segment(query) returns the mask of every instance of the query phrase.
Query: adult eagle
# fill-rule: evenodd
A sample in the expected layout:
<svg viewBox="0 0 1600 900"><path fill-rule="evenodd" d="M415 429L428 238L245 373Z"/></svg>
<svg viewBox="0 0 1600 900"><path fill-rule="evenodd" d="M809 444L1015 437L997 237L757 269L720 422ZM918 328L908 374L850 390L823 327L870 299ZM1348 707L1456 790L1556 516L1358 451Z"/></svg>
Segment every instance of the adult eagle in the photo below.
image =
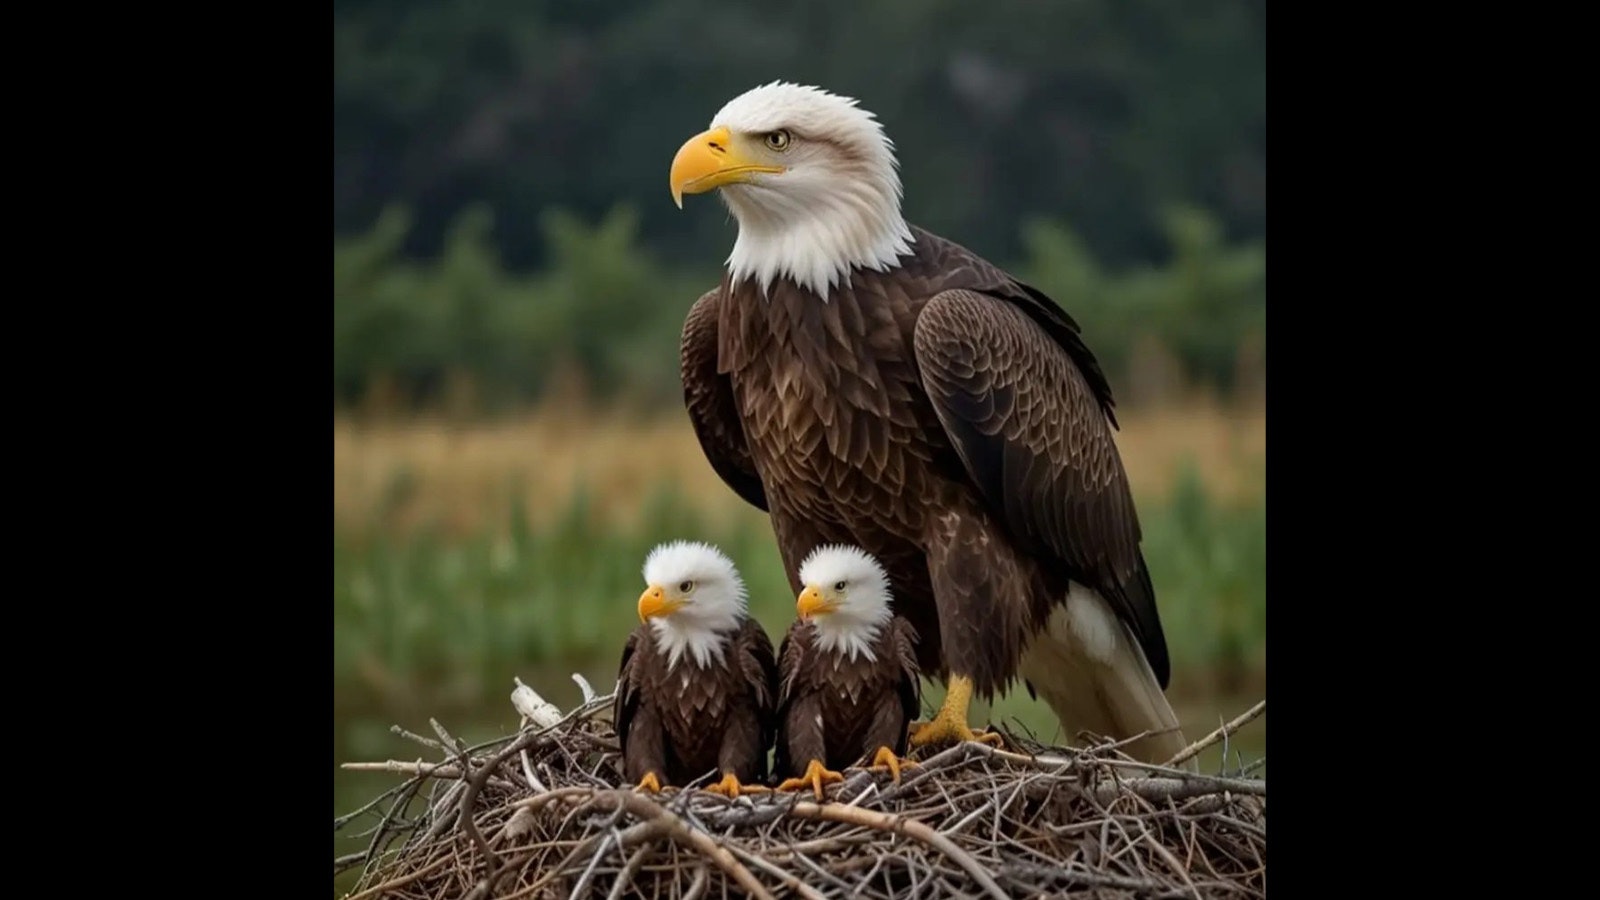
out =
<svg viewBox="0 0 1600 900"><path fill-rule="evenodd" d="M842 768L868 759L871 766L884 766L898 784L901 758L906 751L907 727L916 716L920 701L919 671L915 653L916 636L905 618L894 615L889 579L879 563L855 546L826 546L815 549L800 567L800 579L805 585L796 602L799 617L786 633L779 651L779 688L774 769L788 778L776 788L783 792L810 786L820 802L824 783L843 780Z"/></svg>
<svg viewBox="0 0 1600 900"><path fill-rule="evenodd" d="M643 571L648 586L637 603L641 623L627 638L621 657L612 714L626 777L645 790L660 791L664 783L679 786L719 769L723 778L708 790L732 796L765 789L768 750L773 739L777 668L772 643L763 628L747 612L745 588L732 562L716 548L701 543L678 541L657 546L647 557Z"/></svg>
<svg viewBox="0 0 1600 900"><path fill-rule="evenodd" d="M1071 740L1082 728L1117 739L1153 731L1127 751L1151 759L1177 752L1184 744L1167 699L1168 655L1128 482L1110 431L1115 424L1110 387L1073 321L1054 301L964 248L905 222L893 145L871 113L820 88L774 82L733 98L675 154L669 177L674 201L717 188L739 226L721 283L692 305L682 332L681 371L688 414L711 466L743 499L768 513L793 589L799 591L799 564L812 547L835 543L858 545L886 567L904 615L918 631L921 669L946 681L948 696L937 715L912 735L915 746L981 738L966 723L971 696L991 699L1019 677L1054 710Z"/></svg>

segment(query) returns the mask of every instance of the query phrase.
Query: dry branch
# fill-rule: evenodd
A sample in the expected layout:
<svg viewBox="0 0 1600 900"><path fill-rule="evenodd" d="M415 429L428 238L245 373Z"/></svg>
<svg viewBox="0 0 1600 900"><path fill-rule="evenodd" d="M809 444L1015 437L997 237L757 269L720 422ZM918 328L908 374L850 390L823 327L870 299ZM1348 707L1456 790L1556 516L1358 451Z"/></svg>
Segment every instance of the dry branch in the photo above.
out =
<svg viewBox="0 0 1600 900"><path fill-rule="evenodd" d="M614 900L639 897L793 896L808 899L956 896L1265 897L1265 781L1241 771L1205 775L1176 767L1246 725L1265 708L1261 703L1161 766L1132 760L1110 742L1082 748L1047 747L1009 733L1005 751L974 742L923 754L898 786L882 774L855 768L818 803L808 794L762 794L731 800L699 789L670 788L658 797L635 792L623 777L606 711L611 698L586 691L584 703L545 728L526 724L518 733L467 748L434 721L436 760L346 763L344 768L392 773L407 780L354 812L335 820L335 828L361 817L381 820L372 845L336 859L336 870L366 863L350 900L391 897L403 900L599 897ZM435 742L396 728L412 747ZM430 800L424 784L451 785Z"/></svg>

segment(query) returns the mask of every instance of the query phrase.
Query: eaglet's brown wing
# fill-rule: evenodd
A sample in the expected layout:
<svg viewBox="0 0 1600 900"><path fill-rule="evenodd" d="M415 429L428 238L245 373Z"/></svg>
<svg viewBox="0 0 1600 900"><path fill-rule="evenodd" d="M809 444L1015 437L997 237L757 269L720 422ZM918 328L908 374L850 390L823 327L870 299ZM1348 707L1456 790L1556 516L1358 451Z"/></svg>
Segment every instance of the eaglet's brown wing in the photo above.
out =
<svg viewBox="0 0 1600 900"><path fill-rule="evenodd" d="M694 430L709 463L722 480L747 502L763 511L768 511L764 488L754 465L729 379L718 371L718 305L723 294L720 286L701 296L691 308L684 323L680 347L680 370L686 408Z"/></svg>
<svg viewBox="0 0 1600 900"><path fill-rule="evenodd" d="M1169 661L1153 591L1140 549L1141 532L1126 475L1112 437L1107 410L1065 348L1022 310L1005 300L972 291L955 290L938 293L922 310L915 328L915 352L923 382L939 419L987 504L1031 552L1052 556L1072 572L1074 578L1099 591L1134 631L1161 686L1168 685Z"/></svg>
<svg viewBox="0 0 1600 900"><path fill-rule="evenodd" d="M639 694L635 672L635 659L641 637L639 628L629 633L621 654L612 711L613 727L620 740L625 741L631 722L639 704Z"/></svg>
<svg viewBox="0 0 1600 900"><path fill-rule="evenodd" d="M905 715L907 724L917 719L920 713L920 673L916 652L917 635L914 628L903 618L896 616L891 620L892 641L901 679L897 685L901 708Z"/></svg>
<svg viewBox="0 0 1600 900"><path fill-rule="evenodd" d="M640 673L641 661L639 654L643 642L648 640L642 624L629 634L622 651L613 705L613 727L622 750L624 776L635 782L649 772L655 772L659 777L665 775L664 737L656 711L651 708L641 709Z"/></svg>
<svg viewBox="0 0 1600 900"><path fill-rule="evenodd" d="M791 624L781 643L779 653L779 684L775 714L775 742L774 770L781 778L797 774L796 759L801 767L812 758L822 759L824 752L824 744L817 718L820 708L806 682L811 632L809 624L798 621Z"/></svg>
<svg viewBox="0 0 1600 900"><path fill-rule="evenodd" d="M763 724L763 751L770 745L774 731L780 678L777 660L772 643L764 628L752 617L747 617L744 622L739 639L741 670L751 686L759 716Z"/></svg>

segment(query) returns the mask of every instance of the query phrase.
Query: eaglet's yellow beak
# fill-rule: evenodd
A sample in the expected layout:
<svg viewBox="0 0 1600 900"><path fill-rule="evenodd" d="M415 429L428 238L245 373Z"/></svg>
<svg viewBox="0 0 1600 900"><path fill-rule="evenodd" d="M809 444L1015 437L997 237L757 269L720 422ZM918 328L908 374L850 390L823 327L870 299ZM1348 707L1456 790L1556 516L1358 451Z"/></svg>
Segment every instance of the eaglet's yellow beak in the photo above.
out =
<svg viewBox="0 0 1600 900"><path fill-rule="evenodd" d="M827 599L819 589L814 586L807 586L800 594L797 603L797 609L801 619L807 619L816 615L834 612L837 608L837 603Z"/></svg>
<svg viewBox="0 0 1600 900"><path fill-rule="evenodd" d="M638 611L641 622L645 622L654 617L668 615L685 605L682 600L667 599L661 586L652 585L642 593L638 603Z"/></svg>
<svg viewBox="0 0 1600 900"><path fill-rule="evenodd" d="M717 127L690 138L677 152L670 169L670 187L674 201L678 208L682 208L682 195L703 193L722 186L747 181L751 175L759 173L778 174L784 171L783 167L763 164L740 153L730 129L723 127Z"/></svg>

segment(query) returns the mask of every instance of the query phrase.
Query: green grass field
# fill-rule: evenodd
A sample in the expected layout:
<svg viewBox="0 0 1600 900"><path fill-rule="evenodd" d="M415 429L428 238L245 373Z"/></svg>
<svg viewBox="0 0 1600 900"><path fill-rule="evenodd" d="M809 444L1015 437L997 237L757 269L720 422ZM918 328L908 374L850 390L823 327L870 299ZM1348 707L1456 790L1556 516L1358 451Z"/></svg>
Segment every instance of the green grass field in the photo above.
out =
<svg viewBox="0 0 1600 900"><path fill-rule="evenodd" d="M581 696L569 673L582 672L601 693L610 690L623 637L635 626L643 556L659 541L681 537L715 542L736 562L749 585L752 611L776 640L792 620L794 603L764 516L752 511L730 523L713 524L670 486L647 497L643 512L630 528L598 523L582 494L539 528L526 524L532 517L514 503L508 521L475 537L452 537L424 526L404 534L336 528L334 543L335 729L335 814L344 813L395 782L391 776L336 770L342 761L416 758L422 748L389 732L392 724L431 736L430 716L471 743L511 732L518 720L509 700L514 675L565 709ZM1158 594L1175 671L1171 693L1190 738L1202 735L1265 696L1265 516L1260 502L1224 505L1211 501L1193 471L1177 479L1169 497L1140 505L1147 557ZM1021 725L1045 739L1056 737L1049 711L1020 691L994 704L993 718ZM1265 752L1264 721L1256 722L1238 744L1250 759ZM365 843L338 834L335 854L353 852ZM942 692L930 685L924 703L933 708ZM1213 767L1221 761L1215 751L1204 759Z"/></svg>

